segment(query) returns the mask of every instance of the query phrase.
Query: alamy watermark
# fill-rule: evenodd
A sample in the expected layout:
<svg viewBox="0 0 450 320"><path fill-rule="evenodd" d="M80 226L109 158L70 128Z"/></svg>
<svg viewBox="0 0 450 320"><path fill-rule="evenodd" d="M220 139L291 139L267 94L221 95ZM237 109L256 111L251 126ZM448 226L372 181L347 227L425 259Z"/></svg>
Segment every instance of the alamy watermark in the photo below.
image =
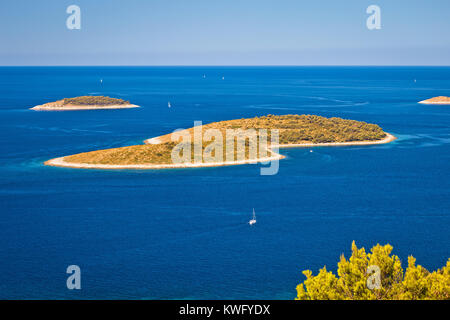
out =
<svg viewBox="0 0 450 320"><path fill-rule="evenodd" d="M66 27L70 30L81 30L81 8L77 5L71 5L66 8L66 13L71 15L66 19ZM366 13L370 15L366 21L366 25L369 30L377 30L381 29L381 8L377 5L371 5L366 8Z"/></svg>
<svg viewBox="0 0 450 320"><path fill-rule="evenodd" d="M368 289L372 290L377 289L381 289L381 271L378 265L370 265L367 270L366 274L369 275L366 282Z"/></svg>
<svg viewBox="0 0 450 320"><path fill-rule="evenodd" d="M81 270L79 266L77 265L71 265L67 267L66 272L66 273L71 275L66 279L66 285L69 290L75 290L73 289L80 290L81 288Z"/></svg>
<svg viewBox="0 0 450 320"><path fill-rule="evenodd" d="M78 30L81 29L81 10L79 6L75 5L71 5L67 7L66 12L66 13L71 15L66 19L66 27L70 30L74 30L74 29Z"/></svg>
<svg viewBox="0 0 450 320"><path fill-rule="evenodd" d="M371 5L366 9L366 13L371 15L367 18L366 23L366 25L369 30L377 30L381 29L381 10L379 6L375 5Z"/></svg>
<svg viewBox="0 0 450 320"><path fill-rule="evenodd" d="M171 153L171 160L173 164L188 164L201 166L203 164L227 165L234 164L261 163L271 165L268 167L262 167L260 171L261 175L275 175L279 169L279 161L280 155L278 154L279 136L279 129L255 129L251 128L247 129L238 128L221 130L214 128L203 129L202 121L194 121L194 126L192 130L180 129L174 131L171 135L171 141L177 143Z"/></svg>

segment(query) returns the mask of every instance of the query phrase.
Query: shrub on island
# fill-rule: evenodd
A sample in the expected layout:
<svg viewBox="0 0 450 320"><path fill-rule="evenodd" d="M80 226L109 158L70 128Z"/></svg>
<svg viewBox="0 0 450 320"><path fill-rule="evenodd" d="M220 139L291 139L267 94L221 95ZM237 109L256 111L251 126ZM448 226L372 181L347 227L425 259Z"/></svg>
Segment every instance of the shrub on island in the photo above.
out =
<svg viewBox="0 0 450 320"><path fill-rule="evenodd" d="M80 97L68 98L64 98L63 101L63 105L97 105L101 106L114 105L126 105L130 104L130 102L125 100L116 98L112 98L105 96L78 96Z"/></svg>

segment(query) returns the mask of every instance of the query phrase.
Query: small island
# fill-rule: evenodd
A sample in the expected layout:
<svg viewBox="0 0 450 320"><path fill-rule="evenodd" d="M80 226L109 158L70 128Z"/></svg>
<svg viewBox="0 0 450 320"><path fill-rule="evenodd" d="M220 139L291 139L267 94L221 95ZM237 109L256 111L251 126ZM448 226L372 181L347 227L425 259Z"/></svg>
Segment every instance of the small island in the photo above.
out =
<svg viewBox="0 0 450 320"><path fill-rule="evenodd" d="M336 118L329 118L313 115L268 115L247 119L240 119L216 122L179 131L169 134L146 140L144 145L138 145L87 152L53 159L45 162L46 165L79 168L116 169L153 169L199 167L221 166L265 162L285 158L276 152L277 148L294 147L341 146L364 145L388 143L395 140L394 136L385 132L377 125L359 121ZM219 144L220 148L211 148L221 137L230 137L230 131L236 135L232 137L233 148L226 148L226 143ZM173 163L173 153L178 154L180 147L189 153L182 163ZM278 135L278 144L272 144L272 129L277 129ZM194 137L194 139L180 142L181 137ZM243 142L240 146L236 143L240 138ZM250 143L251 137L257 138L252 141L257 143ZM241 158L236 154L240 152ZM210 135L214 132L214 138Z"/></svg>
<svg viewBox="0 0 450 320"><path fill-rule="evenodd" d="M450 105L450 97L444 96L437 96L439 97L435 97L425 100L418 102L421 104L428 104L445 105Z"/></svg>
<svg viewBox="0 0 450 320"><path fill-rule="evenodd" d="M140 106L132 104L128 101L122 99L112 98L104 96L78 96L80 97L69 98L65 98L61 100L40 105L30 108L32 110L43 111L53 111L76 110L85 110L108 109L121 109L136 108Z"/></svg>

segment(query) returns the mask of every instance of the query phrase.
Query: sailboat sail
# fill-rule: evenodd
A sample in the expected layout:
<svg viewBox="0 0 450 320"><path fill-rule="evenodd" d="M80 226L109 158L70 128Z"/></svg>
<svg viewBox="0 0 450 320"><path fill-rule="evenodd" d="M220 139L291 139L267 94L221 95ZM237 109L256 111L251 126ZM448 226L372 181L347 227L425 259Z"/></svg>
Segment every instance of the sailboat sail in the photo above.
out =
<svg viewBox="0 0 450 320"><path fill-rule="evenodd" d="M253 210L253 216L251 220L249 222L250 225L252 225L256 223L256 217L254 207Z"/></svg>

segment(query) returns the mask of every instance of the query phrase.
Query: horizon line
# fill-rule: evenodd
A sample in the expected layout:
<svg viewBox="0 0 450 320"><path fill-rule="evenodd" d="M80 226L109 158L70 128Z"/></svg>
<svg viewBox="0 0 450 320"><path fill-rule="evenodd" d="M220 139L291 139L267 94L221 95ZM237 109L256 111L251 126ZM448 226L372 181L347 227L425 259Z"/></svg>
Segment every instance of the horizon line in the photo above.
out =
<svg viewBox="0 0 450 320"><path fill-rule="evenodd" d="M334 65L330 64L316 65L225 65L189 65L191 64L183 65L179 65L175 64L171 65L122 65L91 65L86 65L0 65L0 67L450 67L450 63L449 65Z"/></svg>

